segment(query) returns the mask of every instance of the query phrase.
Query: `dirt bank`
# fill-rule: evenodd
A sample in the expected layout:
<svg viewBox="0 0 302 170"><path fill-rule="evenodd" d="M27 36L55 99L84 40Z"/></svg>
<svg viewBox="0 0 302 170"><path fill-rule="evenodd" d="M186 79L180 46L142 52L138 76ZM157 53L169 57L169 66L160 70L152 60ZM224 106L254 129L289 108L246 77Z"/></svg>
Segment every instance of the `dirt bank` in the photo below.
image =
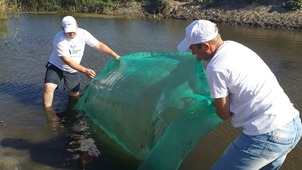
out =
<svg viewBox="0 0 302 170"><path fill-rule="evenodd" d="M192 0L180 0L178 1L170 1L165 11L161 14L154 14L146 9L147 8L137 3L133 3L125 7L120 7L113 11L109 12L109 14L120 15L132 17L159 18L167 18L172 19L185 20L206 19L218 23L234 25L279 29L295 30L302 31L302 11L286 11L281 5L283 0L269 0L264 4L248 4L240 3L235 0L231 4L229 0L226 5L225 0L220 3L216 3L215 6L202 6L198 3Z"/></svg>

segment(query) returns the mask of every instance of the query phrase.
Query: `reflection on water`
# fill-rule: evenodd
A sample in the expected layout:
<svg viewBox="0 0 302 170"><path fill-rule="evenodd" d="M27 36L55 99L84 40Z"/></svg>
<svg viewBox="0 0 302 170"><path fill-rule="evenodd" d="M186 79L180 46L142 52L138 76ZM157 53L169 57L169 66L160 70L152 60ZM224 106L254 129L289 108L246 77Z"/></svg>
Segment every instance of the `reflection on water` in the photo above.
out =
<svg viewBox="0 0 302 170"><path fill-rule="evenodd" d="M105 134L96 127L85 120L85 116L80 113L72 113L65 110L68 105L68 98L66 92L61 90L56 91L53 108L60 120L60 124L54 130L48 125L49 121L45 115L41 99L45 66L52 49L53 36L61 29L60 23L63 16L59 15L48 15L23 14L18 18L0 22L0 33L5 32L5 34L0 34L0 64L0 105L1 109L0 120L0 159L14 159L22 169L80 169L84 162L86 170L95 169L136 169L138 162L125 152L121 151L120 147L112 142ZM302 32L268 30L256 28L250 28L231 26L219 26L221 35L225 40L229 39L241 42L257 52L268 65L276 75L280 83L298 110L302 111L302 99L299 93L302 89L301 83L302 79L302 60L301 56ZM183 39L184 29L191 21L159 20L120 19L110 19L94 17L92 18L77 16L79 26L86 29L121 55L142 51L176 51L177 44ZM224 122L198 143L182 164L181 169L209 169L226 147L240 131L232 128L229 122ZM98 72L102 69L109 57L92 49L87 47L82 63ZM282 169L297 169L302 166L302 143L300 142L297 147L288 156ZM96 149L100 150L100 155L90 160L91 156L87 156L87 152L80 152L76 148L81 145L82 138L86 143L95 144L89 146L97 146L92 150L97 153ZM90 79L82 75L82 90ZM84 130L77 131L79 123ZM83 158L76 161L73 157ZM69 143L73 144L71 148L67 147ZM8 43L4 43L7 38Z"/></svg>
<svg viewBox="0 0 302 170"><path fill-rule="evenodd" d="M0 20L0 33L1 31L0 37L3 38L4 36L3 35L7 32L7 28L6 21L4 20Z"/></svg>
<svg viewBox="0 0 302 170"><path fill-rule="evenodd" d="M7 31L8 33L7 28L6 21L4 20L0 20L0 39L3 39L3 43L7 44L8 43L7 36L8 36L7 33L8 35Z"/></svg>

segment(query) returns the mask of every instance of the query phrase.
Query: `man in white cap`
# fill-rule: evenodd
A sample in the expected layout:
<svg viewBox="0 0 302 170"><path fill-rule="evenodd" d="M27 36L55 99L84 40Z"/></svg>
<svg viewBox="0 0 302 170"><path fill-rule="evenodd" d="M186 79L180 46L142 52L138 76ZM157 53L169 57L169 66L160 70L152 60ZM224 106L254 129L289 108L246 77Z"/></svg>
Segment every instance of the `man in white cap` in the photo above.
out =
<svg viewBox="0 0 302 170"><path fill-rule="evenodd" d="M208 61L206 72L208 81L211 91L211 97L214 98L217 115L224 120L230 120L232 124L235 128L243 128L243 132L231 143L217 162L213 165L212 169L222 169L231 170L235 169L248 170L265 169L269 170L274 169L279 169L284 161L288 153L294 148L301 138L302 128L298 110L294 108L288 97L284 92L273 73L257 54L243 45L233 41L223 41L215 24L207 20L196 20L186 27L186 37L178 46L178 51L185 51L191 48L192 54L196 55L198 59Z"/></svg>
<svg viewBox="0 0 302 170"><path fill-rule="evenodd" d="M118 60L120 56L103 43L99 41L87 31L78 27L77 23L74 17L70 16L65 16L62 20L62 31L58 32L55 36L53 42L53 49L48 62L44 83L43 105L47 108L51 107L53 102L54 92L62 80L64 81L64 89L69 90L69 95L75 97L79 96L80 84L80 77L79 72L84 73L88 77L92 79L96 74L94 70L85 67L80 65L83 55L86 44L96 49L105 53Z"/></svg>

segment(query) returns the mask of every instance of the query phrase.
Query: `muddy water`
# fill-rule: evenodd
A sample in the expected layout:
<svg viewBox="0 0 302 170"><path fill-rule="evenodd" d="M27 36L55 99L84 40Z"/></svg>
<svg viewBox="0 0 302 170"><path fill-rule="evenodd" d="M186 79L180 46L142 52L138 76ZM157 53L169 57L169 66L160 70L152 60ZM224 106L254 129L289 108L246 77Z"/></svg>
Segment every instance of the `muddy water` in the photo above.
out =
<svg viewBox="0 0 302 170"><path fill-rule="evenodd" d="M73 159L75 154L67 151L65 146L69 143L68 128L63 128L55 131L48 124L42 105L41 98L45 66L52 49L52 40L56 32L60 31L60 23L62 16L58 15L34 14L22 14L5 21L0 21L0 112L0 161L9 158L17 162L19 168L36 170L47 169L80 169L79 162ZM302 32L268 30L255 28L219 26L221 35L225 40L229 39L241 42L257 52L270 67L276 75L281 85L289 96L297 109L302 110L302 98L300 94L302 87L302 54L301 50L302 44ZM177 43L182 40L185 26L190 22L167 20L156 21L148 20L89 17L77 16L79 26L86 29L121 55L142 51L176 51ZM240 131L232 128L228 121L220 125L206 137L202 139L184 161L181 168L185 170L208 169ZM110 154L112 150L101 149L101 155L86 165L86 169L135 169L137 162L129 157L124 153L120 153L120 158ZM99 73L109 57L88 47L82 63ZM282 169L299 169L302 165L302 142L288 156ZM54 107L56 112L64 112L69 100L64 91L58 90L54 100ZM86 77L82 76L82 90L89 81ZM99 149L104 146L98 145Z"/></svg>

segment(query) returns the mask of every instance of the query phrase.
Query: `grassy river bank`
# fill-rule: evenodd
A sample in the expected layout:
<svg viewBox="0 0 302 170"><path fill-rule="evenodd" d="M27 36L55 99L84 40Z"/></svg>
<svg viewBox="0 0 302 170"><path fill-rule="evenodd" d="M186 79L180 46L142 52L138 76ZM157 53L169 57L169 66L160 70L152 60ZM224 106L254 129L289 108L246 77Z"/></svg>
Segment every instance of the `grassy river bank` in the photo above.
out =
<svg viewBox="0 0 302 170"><path fill-rule="evenodd" d="M93 13L114 16L121 16L130 18L161 19L191 20L200 19L206 19L217 23L253 27L259 27L271 29L302 30L302 0L105 0L107 1L99 0L86 1L72 0L43 0L45 1L37 0L28 1L24 0L0 0L0 18L4 19L7 18L6 13L17 11L30 12L42 12L73 13Z"/></svg>

